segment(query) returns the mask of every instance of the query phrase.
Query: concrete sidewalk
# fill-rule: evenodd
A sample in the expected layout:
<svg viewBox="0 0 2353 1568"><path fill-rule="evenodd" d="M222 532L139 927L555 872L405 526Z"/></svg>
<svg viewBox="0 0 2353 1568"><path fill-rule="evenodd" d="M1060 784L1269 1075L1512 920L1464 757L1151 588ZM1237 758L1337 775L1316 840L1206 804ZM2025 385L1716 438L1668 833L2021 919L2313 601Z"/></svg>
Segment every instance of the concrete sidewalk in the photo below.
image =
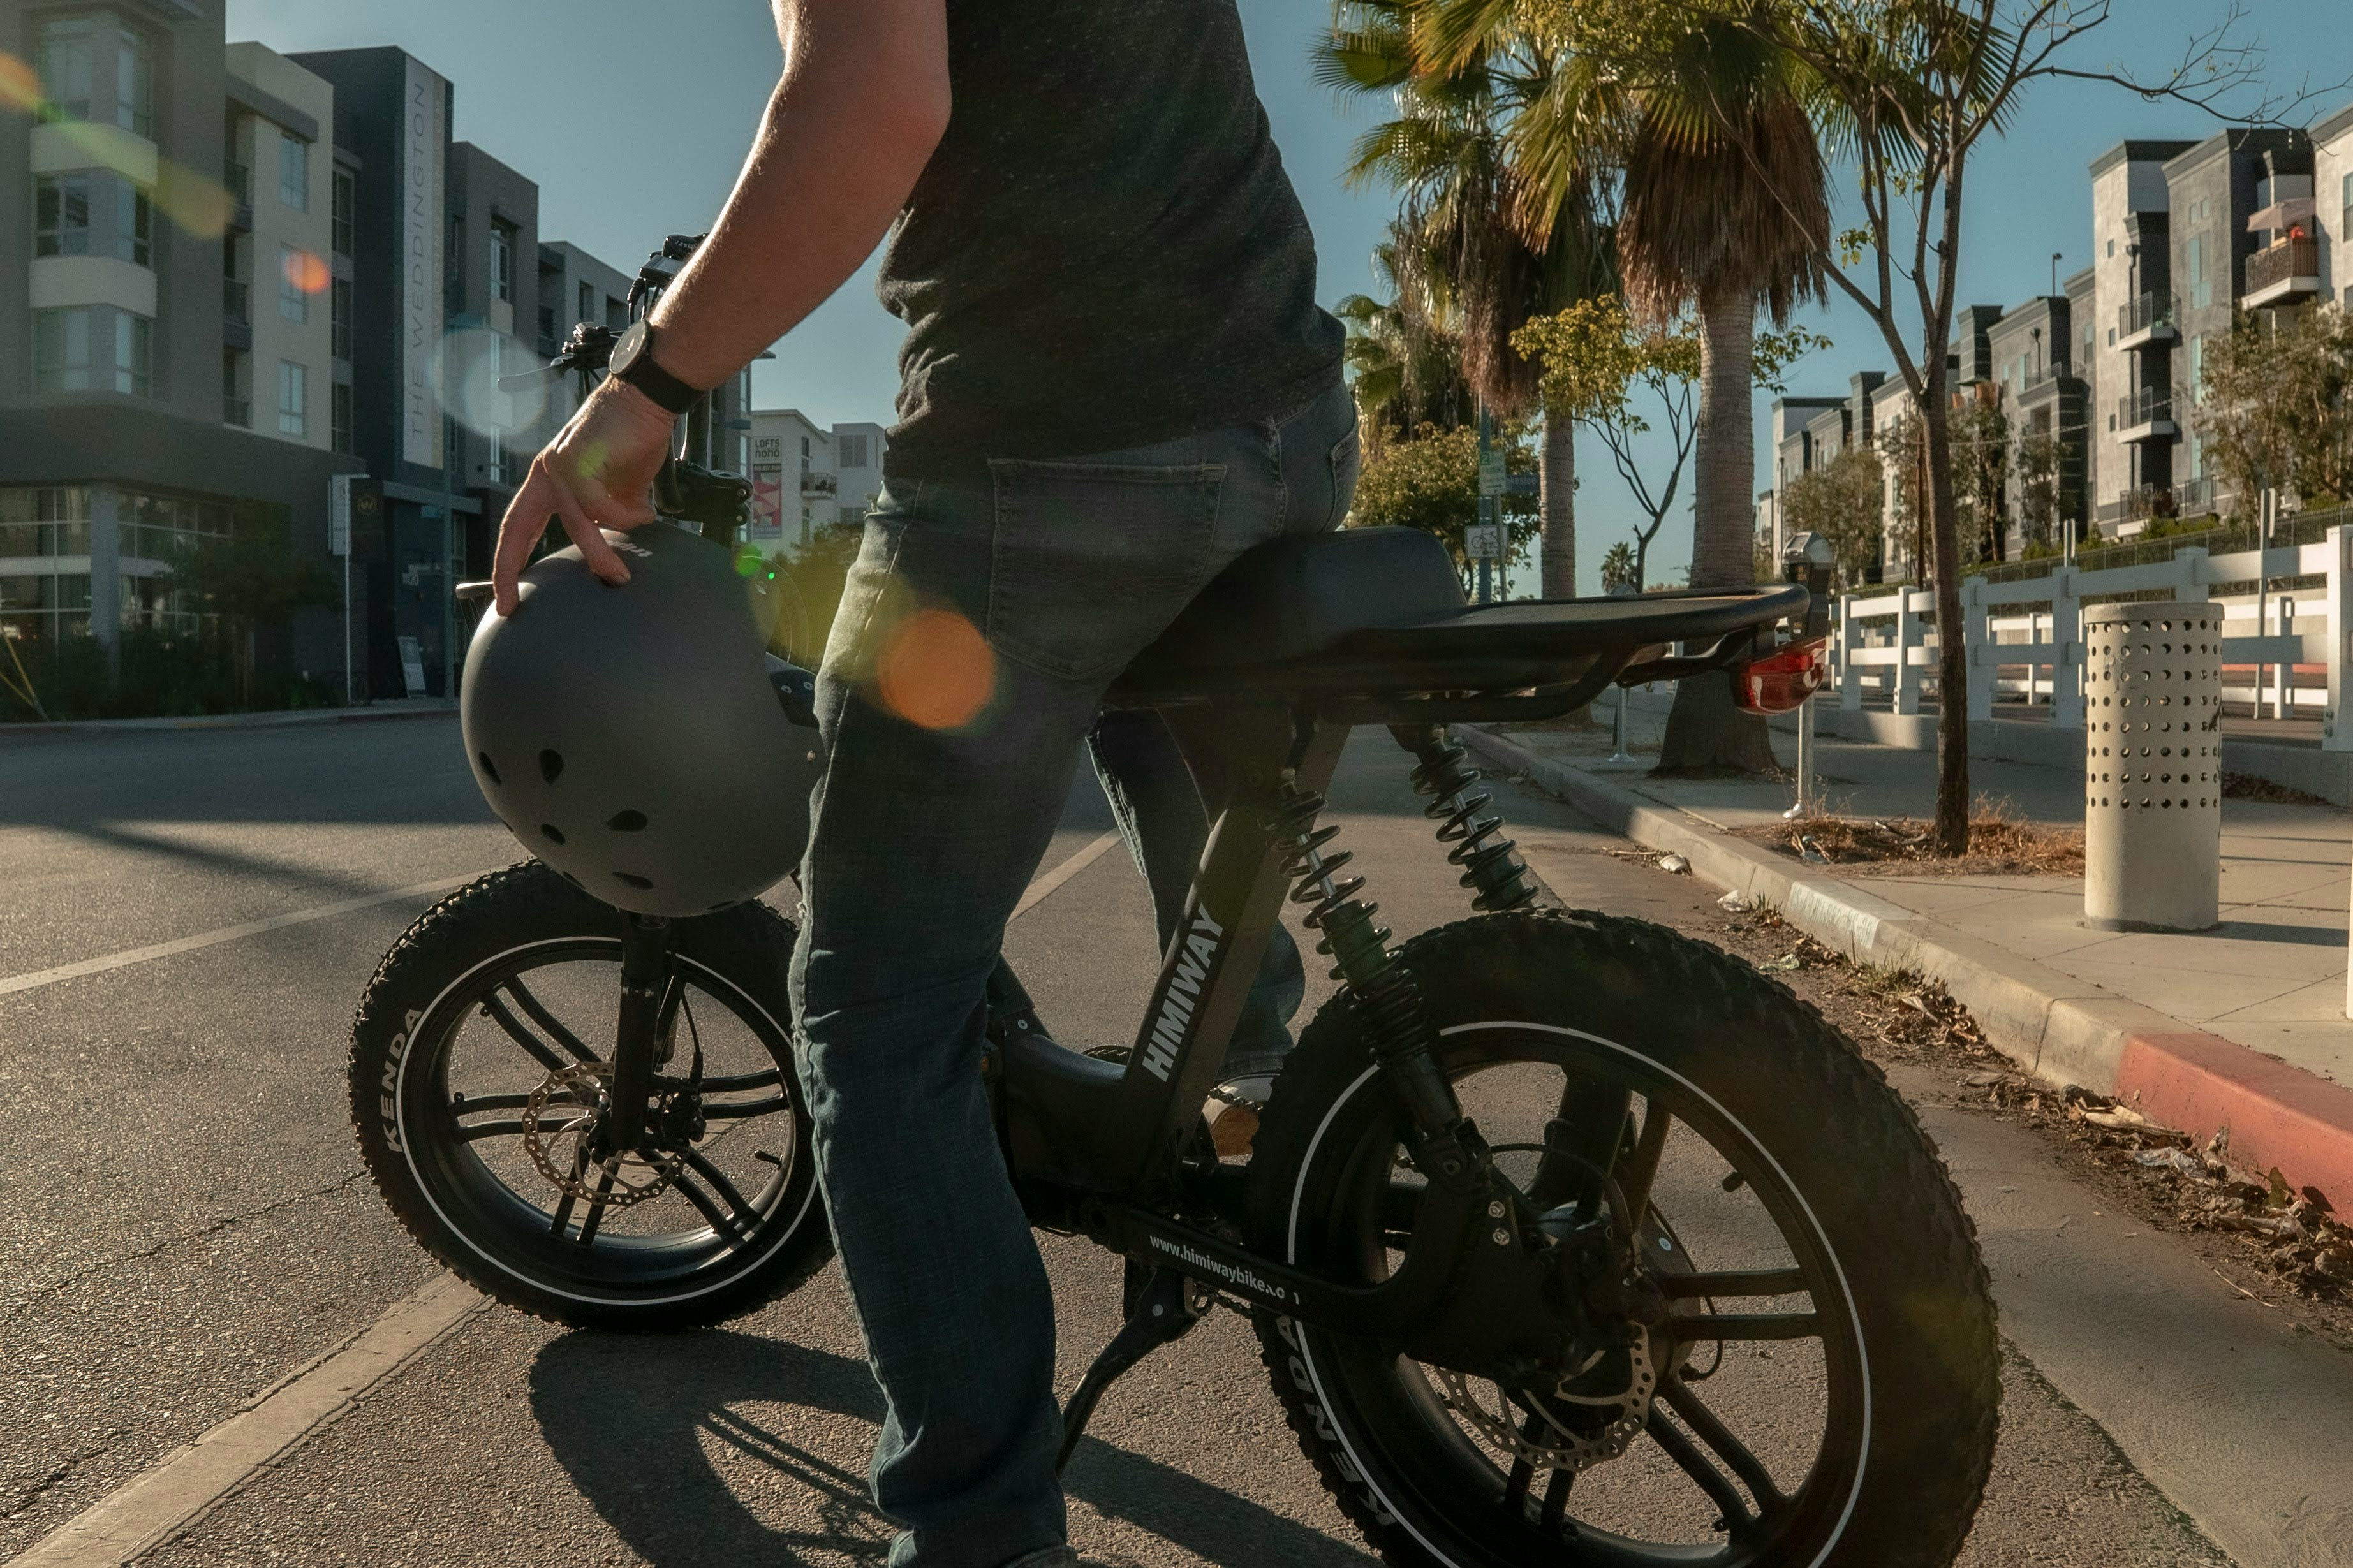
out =
<svg viewBox="0 0 2353 1568"><path fill-rule="evenodd" d="M2353 1196L2353 1021L2346 1017L2348 865L2353 862L2353 822L2343 810L2231 800L2223 807L2223 926L2202 935L2105 932L2083 927L2080 878L1858 874L1857 868L1812 865L1733 836L1727 830L1777 821L1793 798L1790 786L1766 782L1651 779L1664 715L1638 701L1629 711L1630 763L1609 763L1610 731L1515 731L1469 736L1492 763L1528 775L1605 825L1651 847L1684 853L1708 880L1766 899L1812 935L1865 962L1919 971L1941 981L1976 1014L1996 1045L2043 1077L2137 1098L2147 1114L2205 1135L2230 1125L2236 1163L2277 1163L2329 1190ZM1824 738L1816 752L1828 805L1843 815L1926 817L1933 805L1934 753ZM1971 763L1972 787L2039 823L2081 825L2081 778L2059 770L1980 759ZM1775 735L1784 763L1794 762L1794 733Z"/></svg>
<svg viewBox="0 0 2353 1568"><path fill-rule="evenodd" d="M444 716L457 712L455 700L427 698L381 700L352 707L94 721L0 722L0 741L25 738L158 731L272 729Z"/></svg>

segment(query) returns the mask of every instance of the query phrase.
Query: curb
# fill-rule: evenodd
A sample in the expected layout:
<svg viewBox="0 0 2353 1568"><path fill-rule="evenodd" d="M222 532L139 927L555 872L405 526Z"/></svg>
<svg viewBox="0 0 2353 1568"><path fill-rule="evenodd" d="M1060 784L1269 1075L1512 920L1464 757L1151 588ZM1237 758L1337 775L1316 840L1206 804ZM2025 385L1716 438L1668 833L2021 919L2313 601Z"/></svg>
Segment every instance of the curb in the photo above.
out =
<svg viewBox="0 0 2353 1568"><path fill-rule="evenodd" d="M199 716L100 721L34 721L0 723L0 741L78 735L157 733L311 727L332 724L381 722L447 717L458 711L455 701L427 706L396 708L380 711L371 708L288 710Z"/></svg>
<svg viewBox="0 0 2353 1568"><path fill-rule="evenodd" d="M1988 1042L2028 1072L2055 1085L2077 1084L2126 1101L2155 1121L2187 1131L2201 1142L2227 1129L2232 1163L2261 1171L2276 1165L2295 1184L2310 1184L2342 1198L2353 1198L2353 1090L1957 931L1841 879L1799 873L1786 858L1745 843L1696 814L1647 801L1578 769L1541 757L1475 726L1457 725L1459 738L1496 766L1525 776L1604 828L1652 849L1683 855L1699 878L1778 909L1799 930L1860 963L1915 973L1941 983L1977 1019Z"/></svg>

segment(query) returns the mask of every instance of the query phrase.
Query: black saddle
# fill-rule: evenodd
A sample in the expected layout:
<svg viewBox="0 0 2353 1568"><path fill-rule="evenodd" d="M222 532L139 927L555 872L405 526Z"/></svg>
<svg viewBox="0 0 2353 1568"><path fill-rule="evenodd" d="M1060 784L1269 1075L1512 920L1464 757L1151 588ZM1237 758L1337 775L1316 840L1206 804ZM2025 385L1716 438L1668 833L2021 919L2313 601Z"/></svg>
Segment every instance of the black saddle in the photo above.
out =
<svg viewBox="0 0 2353 1568"><path fill-rule="evenodd" d="M1806 613L1808 592L1796 584L1654 594L1630 597L1466 604L1452 559L1437 537L1411 528L1366 528L1275 542L1247 552L1213 581L1122 676L1110 700L1130 706L1253 699L1309 705L1368 721L1480 717L1501 699L1519 716L1533 702L1559 712L1583 704L1615 679L1670 679L1736 661L1763 628ZM1669 658L1658 646L1676 642L1714 644L1694 658Z"/></svg>

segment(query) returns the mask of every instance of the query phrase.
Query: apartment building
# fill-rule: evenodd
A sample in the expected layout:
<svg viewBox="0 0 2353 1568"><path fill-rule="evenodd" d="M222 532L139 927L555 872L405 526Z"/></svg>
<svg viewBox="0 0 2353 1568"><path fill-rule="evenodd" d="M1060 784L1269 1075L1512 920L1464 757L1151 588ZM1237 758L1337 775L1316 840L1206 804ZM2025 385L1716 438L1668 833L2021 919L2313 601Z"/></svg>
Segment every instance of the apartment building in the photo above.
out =
<svg viewBox="0 0 2353 1568"><path fill-rule="evenodd" d="M2311 130L2315 158L2315 231L2319 246L2319 262L2323 277L2342 307L2353 310L2353 255L2345 248L2353 241L2353 104L2318 121Z"/></svg>
<svg viewBox="0 0 2353 1568"><path fill-rule="evenodd" d="M30 663L74 636L116 644L126 623L187 624L192 613L170 594L167 563L180 545L283 517L305 553L323 560L328 478L354 465L332 449L325 386L330 351L325 140L332 116L332 87L262 47L227 46L219 0L81 5L0 1L0 47L32 64L43 102L35 115L0 115L0 209L28 216L0 245L0 618ZM310 610L259 651L273 665L326 674L340 668L335 617Z"/></svg>
<svg viewBox="0 0 2353 1568"><path fill-rule="evenodd" d="M336 611L306 610L260 650L266 668L341 684L346 665L361 695L413 695L406 668L421 665L424 695L451 691L460 638L454 583L487 574L496 525L531 455L574 409L574 388L508 394L499 377L542 363L577 320L620 327L632 276L539 232L537 184L485 149L453 138L455 87L427 63L390 47L288 56L225 36L224 0L119 0L109 5L0 0L0 47L33 64L44 102L36 116L0 116L0 203L34 219L0 249L0 617L22 639L92 636L111 645L128 623L193 626L194 611L171 588L170 563L182 543L282 519L298 556L343 574L329 548L328 479L364 474L355 494L349 638ZM713 418L696 424L694 460L741 471L748 453L748 376L720 389Z"/></svg>
<svg viewBox="0 0 2353 1568"><path fill-rule="evenodd" d="M749 416L754 514L747 539L765 552L792 554L809 544L825 527L860 523L880 492L887 432L878 424L857 422L821 426L797 409L754 410Z"/></svg>
<svg viewBox="0 0 2353 1568"><path fill-rule="evenodd" d="M2084 522L2088 410L2086 384L2074 372L2077 343L2072 298L2063 294L2035 298L2010 310L1987 330L1997 399L2010 423L2014 447L2037 437L2056 443L2057 469L2052 522ZM2013 462L2005 480L2008 516L2024 521L2026 478Z"/></svg>

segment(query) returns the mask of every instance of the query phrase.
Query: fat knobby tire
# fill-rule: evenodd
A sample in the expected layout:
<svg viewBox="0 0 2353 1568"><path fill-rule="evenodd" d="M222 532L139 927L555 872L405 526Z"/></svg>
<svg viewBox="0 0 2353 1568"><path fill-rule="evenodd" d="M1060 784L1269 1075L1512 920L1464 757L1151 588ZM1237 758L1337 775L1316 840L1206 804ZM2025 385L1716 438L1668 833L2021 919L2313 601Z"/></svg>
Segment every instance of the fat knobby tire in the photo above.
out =
<svg viewBox="0 0 2353 1568"><path fill-rule="evenodd" d="M1436 1026L1509 1020L1571 1028L1617 1042L1694 1082L1729 1110L1780 1164L1813 1211L1851 1285L1869 1369L1868 1449L1851 1511L1789 1560L1792 1568L1947 1568L1961 1548L1989 1476L1999 1419L1999 1353L1989 1283L1959 1197L1925 1131L1879 1072L1808 1003L1726 953L1653 924L1580 910L1480 917L1426 933L1402 948ZM1332 1496L1388 1563L1423 1568L1493 1568L1500 1559L1478 1547L1475 1530L1394 1517L1377 1481L1318 1394L1290 1321L1261 1311L1257 1320L1264 1361L1295 1435ZM1316 1016L1275 1084L1258 1134L1247 1190L1253 1247L1285 1258L1293 1194L1316 1174L1303 1168L1320 1127L1371 1062L1346 992ZM1493 1496L1462 1500L1465 1518L1495 1507Z"/></svg>
<svg viewBox="0 0 2353 1568"><path fill-rule="evenodd" d="M410 1031L458 979L501 952L537 941L581 938L618 940L623 917L534 860L483 876L443 899L409 927L376 968L353 1020L349 1059L350 1113L365 1164L393 1214L420 1246L477 1289L515 1309L567 1326L665 1331L712 1324L755 1310L797 1288L829 1258L832 1246L821 1203L808 1201L790 1234L753 1268L708 1292L658 1303L590 1302L537 1287L484 1261L438 1214L387 1128L390 1086L397 1077ZM677 951L723 977L789 1028L786 978L795 934L790 923L765 904L752 902L676 923ZM803 1127L797 1175L784 1202L800 1206L802 1184L815 1180ZM792 1116L804 1114L799 1087L791 1082Z"/></svg>

